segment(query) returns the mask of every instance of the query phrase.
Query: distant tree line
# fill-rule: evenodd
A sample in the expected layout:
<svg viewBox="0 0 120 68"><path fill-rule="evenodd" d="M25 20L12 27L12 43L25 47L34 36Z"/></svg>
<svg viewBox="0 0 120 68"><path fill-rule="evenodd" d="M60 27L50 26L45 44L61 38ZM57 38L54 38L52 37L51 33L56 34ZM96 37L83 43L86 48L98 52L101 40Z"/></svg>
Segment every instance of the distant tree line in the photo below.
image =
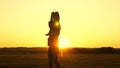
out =
<svg viewBox="0 0 120 68"><path fill-rule="evenodd" d="M94 53L99 54L120 54L120 49L116 49L112 47L103 47L99 48L74 48L67 52L74 53L91 53L89 54L93 53L96 54Z"/></svg>
<svg viewBox="0 0 120 68"><path fill-rule="evenodd" d="M20 47L16 48L0 48L0 54L36 54L43 53L47 53L47 48L29 48Z"/></svg>
<svg viewBox="0 0 120 68"><path fill-rule="evenodd" d="M99 48L68 48L67 50L63 50L64 53L73 54L77 53L88 54L120 54L120 49L119 48L117 49L118 48L108 47L103 47ZM39 54L43 53L47 54L48 50L48 48L26 48L20 47L18 48L0 48L0 54Z"/></svg>

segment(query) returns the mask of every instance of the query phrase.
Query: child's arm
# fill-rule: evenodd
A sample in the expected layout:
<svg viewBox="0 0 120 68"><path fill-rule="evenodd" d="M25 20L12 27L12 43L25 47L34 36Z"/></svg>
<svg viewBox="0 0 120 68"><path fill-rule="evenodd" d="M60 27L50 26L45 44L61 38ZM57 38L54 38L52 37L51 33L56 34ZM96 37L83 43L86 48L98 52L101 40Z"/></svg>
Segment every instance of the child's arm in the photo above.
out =
<svg viewBox="0 0 120 68"><path fill-rule="evenodd" d="M50 29L49 32L45 35L48 36L49 36L50 32Z"/></svg>
<svg viewBox="0 0 120 68"><path fill-rule="evenodd" d="M51 22L50 20L48 24L49 28L49 32L45 35L48 36L50 35L51 26Z"/></svg>
<svg viewBox="0 0 120 68"><path fill-rule="evenodd" d="M48 33L45 35L48 36L50 34Z"/></svg>

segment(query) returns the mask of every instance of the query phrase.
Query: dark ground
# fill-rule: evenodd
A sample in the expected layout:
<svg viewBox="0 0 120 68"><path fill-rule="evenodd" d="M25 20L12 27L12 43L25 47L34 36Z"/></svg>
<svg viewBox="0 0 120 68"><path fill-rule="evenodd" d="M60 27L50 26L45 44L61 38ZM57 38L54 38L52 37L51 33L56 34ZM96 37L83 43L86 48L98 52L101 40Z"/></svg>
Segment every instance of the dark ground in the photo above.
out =
<svg viewBox="0 0 120 68"><path fill-rule="evenodd" d="M62 68L120 68L120 49L114 49L110 47L106 48L96 48L98 49L94 48L93 49L79 48L75 48L64 50L62 58L60 55L60 63ZM48 68L48 63L47 52L47 48L0 48L0 68Z"/></svg>
<svg viewBox="0 0 120 68"><path fill-rule="evenodd" d="M60 63L62 67L63 68L120 68L120 54L63 54L63 57L60 57L61 61L60 59ZM0 68L48 68L47 59L47 54L0 54Z"/></svg>

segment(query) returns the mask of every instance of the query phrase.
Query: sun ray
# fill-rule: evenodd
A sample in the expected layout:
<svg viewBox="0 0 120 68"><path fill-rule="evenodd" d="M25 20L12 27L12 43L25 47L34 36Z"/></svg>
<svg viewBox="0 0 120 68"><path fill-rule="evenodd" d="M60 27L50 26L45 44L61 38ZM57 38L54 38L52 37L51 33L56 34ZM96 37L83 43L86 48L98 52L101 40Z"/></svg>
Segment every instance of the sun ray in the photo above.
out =
<svg viewBox="0 0 120 68"><path fill-rule="evenodd" d="M69 40L66 38L59 38L59 48L63 48L61 49L65 48L68 48L70 44Z"/></svg>

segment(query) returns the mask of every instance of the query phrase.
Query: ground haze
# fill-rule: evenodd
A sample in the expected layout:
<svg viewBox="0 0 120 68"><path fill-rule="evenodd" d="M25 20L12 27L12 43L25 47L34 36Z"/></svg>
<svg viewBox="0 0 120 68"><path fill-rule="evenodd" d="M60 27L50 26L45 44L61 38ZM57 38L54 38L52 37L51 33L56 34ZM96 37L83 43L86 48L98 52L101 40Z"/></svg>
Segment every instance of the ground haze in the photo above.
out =
<svg viewBox="0 0 120 68"><path fill-rule="evenodd" d="M2 51L4 51L5 53L2 52L0 55L0 68L48 68L48 62L47 53L47 49L46 49L34 48L28 49L30 48L20 48L16 49L16 48L14 49L0 49L0 53ZM120 66L120 54L118 53L115 54L111 53L107 54L109 53L103 53L105 54L99 53L100 54L94 53L74 53L76 52L71 53L67 52L63 52L63 56L61 57L60 55L60 63L62 67L63 68L119 68ZM16 51L12 53L10 50L14 51ZM9 52L8 54L7 52L8 50ZM40 51L38 50L41 49L40 50ZM38 51L40 52L36 52Z"/></svg>

